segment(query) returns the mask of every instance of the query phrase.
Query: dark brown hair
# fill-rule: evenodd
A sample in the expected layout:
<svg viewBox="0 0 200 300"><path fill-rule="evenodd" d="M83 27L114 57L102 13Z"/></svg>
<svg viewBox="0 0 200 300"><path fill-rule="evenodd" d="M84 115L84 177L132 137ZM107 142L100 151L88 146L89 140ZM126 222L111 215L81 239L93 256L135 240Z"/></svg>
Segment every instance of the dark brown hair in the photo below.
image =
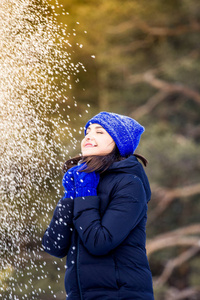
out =
<svg viewBox="0 0 200 300"><path fill-rule="evenodd" d="M76 165L80 162L81 163L86 163L87 167L87 168L84 169L84 172L88 172L87 173L95 171L101 173L105 172L112 164L114 162L126 159L128 157L122 157L116 145L115 146L112 152L108 154L103 156L98 156L98 155L83 157L85 156L77 156L66 161L63 166L63 173L67 172L67 170ZM146 168L146 166L148 162L145 157L139 154L132 154L142 161L143 164Z"/></svg>

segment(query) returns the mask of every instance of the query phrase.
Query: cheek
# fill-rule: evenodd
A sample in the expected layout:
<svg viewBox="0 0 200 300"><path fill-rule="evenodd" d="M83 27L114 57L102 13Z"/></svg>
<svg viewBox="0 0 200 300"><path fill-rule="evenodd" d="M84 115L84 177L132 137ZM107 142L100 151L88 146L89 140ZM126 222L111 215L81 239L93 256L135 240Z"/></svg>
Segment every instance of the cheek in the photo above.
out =
<svg viewBox="0 0 200 300"><path fill-rule="evenodd" d="M83 146L85 138L81 141L81 149L83 149Z"/></svg>
<svg viewBox="0 0 200 300"><path fill-rule="evenodd" d="M107 139L103 139L101 143L101 148L104 153L107 154L111 152L112 152L113 148L114 150L115 143L109 136Z"/></svg>
<svg viewBox="0 0 200 300"><path fill-rule="evenodd" d="M108 147L110 153L111 152L112 152L115 146L115 143L113 142L111 142Z"/></svg>

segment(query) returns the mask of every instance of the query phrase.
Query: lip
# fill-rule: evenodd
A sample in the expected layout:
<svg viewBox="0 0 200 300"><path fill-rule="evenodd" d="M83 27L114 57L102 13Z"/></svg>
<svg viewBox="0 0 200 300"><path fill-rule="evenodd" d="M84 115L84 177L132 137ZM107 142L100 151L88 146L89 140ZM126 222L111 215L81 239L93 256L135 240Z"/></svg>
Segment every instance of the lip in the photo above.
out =
<svg viewBox="0 0 200 300"><path fill-rule="evenodd" d="M86 147L95 147L97 146L90 143L87 143L83 146Z"/></svg>

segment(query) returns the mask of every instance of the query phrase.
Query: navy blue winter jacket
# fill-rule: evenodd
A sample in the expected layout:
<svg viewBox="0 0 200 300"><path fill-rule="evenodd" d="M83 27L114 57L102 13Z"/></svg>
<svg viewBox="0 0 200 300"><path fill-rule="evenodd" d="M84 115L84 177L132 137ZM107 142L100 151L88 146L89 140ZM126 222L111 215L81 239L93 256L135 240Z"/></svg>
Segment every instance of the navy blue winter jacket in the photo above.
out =
<svg viewBox="0 0 200 300"><path fill-rule="evenodd" d="M146 254L145 246L146 236L145 229L147 217L147 204L150 199L151 194L148 180L142 166L134 155L128 158L112 164L100 177L97 196L78 197L73 200L69 198L63 198L59 201L50 224L43 237L43 246L46 252L57 257L63 257L67 255L67 264L65 279L65 287L69 300L153 300L152 277Z"/></svg>

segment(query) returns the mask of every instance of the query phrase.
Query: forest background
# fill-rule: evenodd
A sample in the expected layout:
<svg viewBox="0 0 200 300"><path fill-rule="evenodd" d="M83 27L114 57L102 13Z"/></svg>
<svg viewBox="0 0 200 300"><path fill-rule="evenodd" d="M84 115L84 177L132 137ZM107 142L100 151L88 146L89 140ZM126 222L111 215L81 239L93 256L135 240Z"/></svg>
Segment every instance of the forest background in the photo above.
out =
<svg viewBox="0 0 200 300"><path fill-rule="evenodd" d="M196 0L171 0L167 1L157 0L148 1L122 0L60 0L57 17L58 23L67 24L72 52L72 61L75 65L79 60L85 66L78 75L79 80L74 80L66 95L68 101L60 104L64 109L69 107L70 124L73 129L73 135L79 143L82 137L79 132L80 127L84 125L87 120L95 114L105 110L127 115L136 119L147 128L141 139L141 144L136 152L143 155L148 159L149 163L146 169L152 189L152 198L149 204L147 231L147 252L154 281L155 300L200 299L200 258L199 254L200 246L200 224L199 220L200 204L199 198L200 190L200 85L200 2ZM55 292L57 299L65 299L65 295L61 292L64 288L64 260L60 261L42 254L44 262L47 258L50 274L42 284L43 292L39 293L36 299L54 299L50 292L49 285ZM69 153L71 157L80 152L78 142L76 147L69 146ZM48 224L41 214L40 220L44 231ZM60 139L63 144L67 142L60 131ZM22 296L24 292L19 290L19 299L27 299ZM55 280L58 268L60 276L59 282ZM50 5L56 5L57 1L49 0ZM70 14L64 15L60 12L64 9ZM40 286L40 280L35 280L35 286ZM52 215L53 210L48 215L48 222ZM75 98L77 102L77 107L73 106ZM62 180L62 171L58 180ZM57 118L55 113L52 118Z"/></svg>

